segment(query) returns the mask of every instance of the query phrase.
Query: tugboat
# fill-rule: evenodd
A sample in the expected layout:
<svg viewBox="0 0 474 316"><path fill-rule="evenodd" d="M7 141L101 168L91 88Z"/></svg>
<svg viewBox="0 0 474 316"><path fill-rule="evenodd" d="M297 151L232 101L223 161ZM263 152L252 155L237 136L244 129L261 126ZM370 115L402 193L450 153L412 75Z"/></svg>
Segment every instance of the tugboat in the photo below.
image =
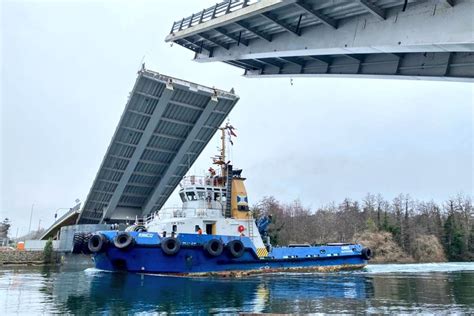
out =
<svg viewBox="0 0 474 316"><path fill-rule="evenodd" d="M124 231L111 230L97 232L86 238L80 238L82 245L74 245L92 253L96 268L109 271L125 271L139 273L204 276L208 275L237 276L268 272L295 271L332 271L363 268L371 257L371 250L358 244L346 243L336 243L320 245L290 245L286 247L272 247L268 233L271 215L267 214L255 219L249 208L247 194L241 169L234 169L230 161L226 161L226 140L232 142L231 137L234 133L234 128L229 123L220 128L221 136L220 154L212 159L217 170L211 167L208 174L202 177L194 176L185 176L180 185L179 195L183 203L181 209L163 209L144 219L136 219L135 223Z"/></svg>

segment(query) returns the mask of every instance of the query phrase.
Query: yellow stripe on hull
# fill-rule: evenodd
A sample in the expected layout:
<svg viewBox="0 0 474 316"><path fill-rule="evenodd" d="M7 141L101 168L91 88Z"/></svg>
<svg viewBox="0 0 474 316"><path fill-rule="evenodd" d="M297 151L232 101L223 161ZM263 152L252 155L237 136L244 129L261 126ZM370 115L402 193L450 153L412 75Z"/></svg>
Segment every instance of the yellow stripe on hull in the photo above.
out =
<svg viewBox="0 0 474 316"><path fill-rule="evenodd" d="M266 248L257 248L257 255L260 259L262 257L266 257L268 256L268 252Z"/></svg>

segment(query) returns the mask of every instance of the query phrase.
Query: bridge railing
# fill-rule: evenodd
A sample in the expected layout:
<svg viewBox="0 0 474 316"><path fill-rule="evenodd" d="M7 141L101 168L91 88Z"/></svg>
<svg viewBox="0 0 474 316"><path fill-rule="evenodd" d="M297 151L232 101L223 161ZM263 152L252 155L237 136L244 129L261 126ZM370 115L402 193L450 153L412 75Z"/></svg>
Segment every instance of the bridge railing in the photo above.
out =
<svg viewBox="0 0 474 316"><path fill-rule="evenodd" d="M180 31L213 19L217 17L225 15L229 13L245 7L251 4L259 2L261 0L228 0L223 2L218 3L214 6L202 10L201 12L193 14L178 21L174 22L170 32L170 34Z"/></svg>

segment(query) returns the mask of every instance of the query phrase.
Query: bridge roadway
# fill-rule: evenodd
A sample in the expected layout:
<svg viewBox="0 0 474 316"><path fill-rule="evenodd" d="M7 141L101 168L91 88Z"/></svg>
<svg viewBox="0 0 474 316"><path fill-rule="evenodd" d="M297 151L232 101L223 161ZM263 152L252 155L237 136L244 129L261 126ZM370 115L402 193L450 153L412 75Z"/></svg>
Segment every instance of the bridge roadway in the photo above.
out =
<svg viewBox="0 0 474 316"><path fill-rule="evenodd" d="M261 0L233 0L220 3L173 23L170 34L164 40L178 44L194 52L196 61L201 62L219 61L244 69L244 75L250 77L281 76L331 76L422 79L474 81L474 1L470 0Z"/></svg>

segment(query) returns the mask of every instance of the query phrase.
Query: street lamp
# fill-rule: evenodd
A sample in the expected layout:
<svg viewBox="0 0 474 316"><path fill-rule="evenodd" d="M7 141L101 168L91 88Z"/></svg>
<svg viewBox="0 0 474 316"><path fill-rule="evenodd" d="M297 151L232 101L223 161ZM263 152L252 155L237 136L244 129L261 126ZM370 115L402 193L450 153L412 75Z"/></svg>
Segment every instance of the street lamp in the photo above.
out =
<svg viewBox="0 0 474 316"><path fill-rule="evenodd" d="M57 219L57 214L59 210L70 210L70 208L58 208L55 212L55 213L54 217L56 222Z"/></svg>

